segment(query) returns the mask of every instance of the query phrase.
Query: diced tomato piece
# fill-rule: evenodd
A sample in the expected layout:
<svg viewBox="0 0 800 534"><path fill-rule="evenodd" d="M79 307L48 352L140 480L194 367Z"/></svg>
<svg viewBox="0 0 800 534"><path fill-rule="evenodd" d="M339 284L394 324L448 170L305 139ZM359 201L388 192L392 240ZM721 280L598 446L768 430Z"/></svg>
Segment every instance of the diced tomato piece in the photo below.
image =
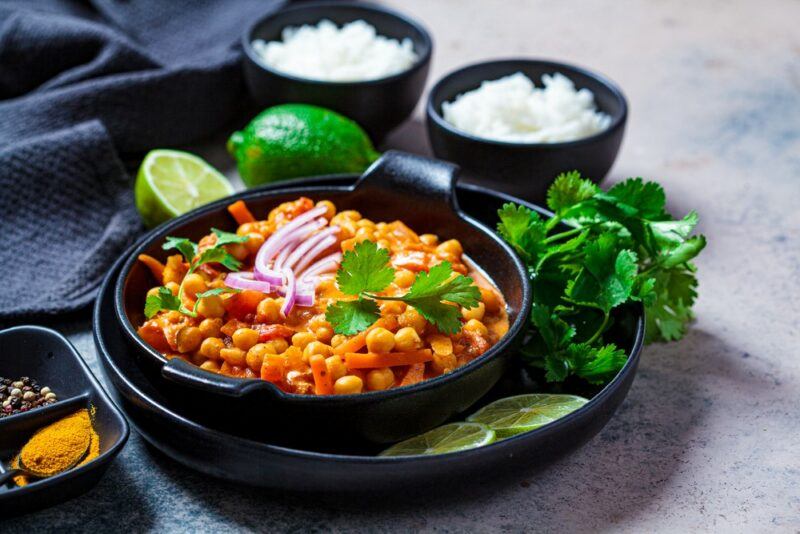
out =
<svg viewBox="0 0 800 534"><path fill-rule="evenodd" d="M250 316L255 315L258 304L267 296L260 291L248 290L243 291L234 295L224 301L224 305L229 315L240 320L245 320Z"/></svg>
<svg viewBox="0 0 800 534"><path fill-rule="evenodd" d="M284 325L278 324L255 324L251 327L259 333L259 342L263 343L278 338L289 338L295 333L294 330Z"/></svg>
<svg viewBox="0 0 800 534"><path fill-rule="evenodd" d="M169 351L170 347L165 336L164 331L156 321L151 320L144 323L138 330L138 332L142 339L159 352L164 353Z"/></svg>

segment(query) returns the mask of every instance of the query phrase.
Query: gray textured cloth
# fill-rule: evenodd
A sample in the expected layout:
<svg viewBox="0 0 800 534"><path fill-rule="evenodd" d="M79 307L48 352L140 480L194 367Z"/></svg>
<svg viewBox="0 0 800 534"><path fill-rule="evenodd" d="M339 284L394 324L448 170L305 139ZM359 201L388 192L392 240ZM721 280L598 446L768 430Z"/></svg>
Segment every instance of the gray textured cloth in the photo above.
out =
<svg viewBox="0 0 800 534"><path fill-rule="evenodd" d="M78 309L90 303L106 270L142 229L131 199L131 180L121 162L152 148L176 146L194 142L219 131L243 110L248 103L241 74L239 39L248 22L284 4L281 0L115 0L23 2L0 2L0 263L7 278L0 292L0 321L50 315Z"/></svg>

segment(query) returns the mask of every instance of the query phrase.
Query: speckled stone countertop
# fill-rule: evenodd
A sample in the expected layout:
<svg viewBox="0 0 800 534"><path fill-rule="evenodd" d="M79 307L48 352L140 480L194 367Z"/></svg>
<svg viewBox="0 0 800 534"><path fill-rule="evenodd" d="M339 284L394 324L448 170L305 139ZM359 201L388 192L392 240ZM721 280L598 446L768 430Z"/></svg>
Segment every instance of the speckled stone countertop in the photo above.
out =
<svg viewBox="0 0 800 534"><path fill-rule="evenodd" d="M608 426L586 446L539 473L528 473L521 465L518 478L425 502L345 503L268 492L204 478L151 451L135 433L104 479L87 495L57 507L7 522L0 519L0 530L31 532L46 530L213 531L226 530L311 531L443 531L800 532L800 297L800 31L800 3L795 0L748 1L627 1L397 0L390 3L422 20L433 33L436 45L430 82L458 66L488 58L522 56L554 58L595 68L620 83L632 106L625 142L607 183L632 175L658 179L667 189L670 211L681 214L696 208L710 244L698 261L700 283L696 322L683 342L647 347L630 394ZM66 332L99 376L88 320L54 326ZM387 145L427 153L420 119L409 123L389 139ZM231 166L221 154L216 164Z"/></svg>

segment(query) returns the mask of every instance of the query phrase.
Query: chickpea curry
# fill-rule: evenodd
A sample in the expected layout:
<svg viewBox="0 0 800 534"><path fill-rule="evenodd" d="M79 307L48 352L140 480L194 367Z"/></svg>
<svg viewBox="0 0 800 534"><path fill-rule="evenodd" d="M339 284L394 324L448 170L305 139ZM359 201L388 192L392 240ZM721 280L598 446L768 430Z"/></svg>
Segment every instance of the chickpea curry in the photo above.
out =
<svg viewBox="0 0 800 534"><path fill-rule="evenodd" d="M406 386L453 371L483 354L508 332L508 316L502 295L465 256L458 240L441 240L434 234L419 235L401 221L375 222L352 210L338 212L332 201L315 202L305 197L276 206L264 220L257 220L241 200L227 208L238 224L236 234L214 229L196 244L184 238L168 237L162 248L176 251L163 262L145 254L138 257L160 284L147 291L144 322L138 329L140 337L168 358L182 358L210 372L236 377L268 380L286 392L300 394L352 394Z"/></svg>

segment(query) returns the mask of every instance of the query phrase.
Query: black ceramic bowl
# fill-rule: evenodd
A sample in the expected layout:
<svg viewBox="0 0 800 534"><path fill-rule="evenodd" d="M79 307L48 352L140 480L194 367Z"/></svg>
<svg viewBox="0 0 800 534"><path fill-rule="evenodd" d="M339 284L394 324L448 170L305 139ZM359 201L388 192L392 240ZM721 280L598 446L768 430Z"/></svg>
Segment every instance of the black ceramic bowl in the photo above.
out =
<svg viewBox="0 0 800 534"><path fill-rule="evenodd" d="M418 23L397 12L372 4L357 2L302 3L271 14L253 24L243 36L245 78L251 95L259 105L266 107L283 103L308 103L332 109L354 120L366 130L376 143L411 115L422 94L428 73L433 44L428 32ZM407 70L384 78L355 82L334 82L306 79L276 70L266 65L252 47L253 41L259 39L270 41L281 40L281 32L285 27L307 24L316 25L321 19L328 19L340 26L356 20L363 20L376 28L378 34L398 40L409 38L418 57L417 62Z"/></svg>
<svg viewBox="0 0 800 534"><path fill-rule="evenodd" d="M211 409L221 408L227 417L241 417L242 421L270 420L268 427L277 428L301 441L320 441L327 437L332 444L359 441L389 443L424 432L471 406L493 386L503 373L515 343L523 332L531 301L531 290L525 267L510 247L491 230L462 212L459 207L453 190L457 168L449 164L390 150L370 167L357 183L350 187L313 187L267 191L253 191L233 196L192 212L156 229L134 246L118 278L116 289L116 313L126 334L138 346L145 361L161 368L165 388L183 386L196 394L201 393L199 402ZM323 396L288 394L264 380L232 378L204 371L180 359L167 359L138 336L135 325L142 325L145 293L157 283L137 258L142 252L162 259L168 254L160 248L167 235L187 237L196 241L213 227L235 230L226 206L236 199L243 199L256 214L264 214L282 202L295 199L302 195L314 200L331 199L339 210L354 209L374 220L401 220L420 233L431 233L460 240L466 254L485 271L504 295L509 309L509 330L505 337L480 357L450 373L410 386L355 395Z"/></svg>
<svg viewBox="0 0 800 534"><path fill-rule="evenodd" d="M74 348L62 335L50 329L34 326L22 326L0 331L0 376L14 379L24 376L35 378L42 386L49 386L59 396L57 403L0 419L0 460L5 467L28 439L39 429L82 408L95 408L94 424L100 439L100 456L85 465L46 479L36 480L24 487L0 486L0 517L19 514L57 504L87 491L98 482L114 458L122 449L129 435L129 428L125 419L104 391Z"/></svg>
<svg viewBox="0 0 800 534"><path fill-rule="evenodd" d="M602 76L579 67L550 61L527 59L508 59L470 65L447 75L432 88L426 105L427 129L435 157L457 163L462 169L464 180L535 202L544 202L548 188L558 174L565 171L578 170L586 177L598 183L605 177L615 160L623 137L627 115L627 102L621 91L614 83ZM497 79L520 71L540 87L542 75L560 72L572 80L577 89L586 88L593 92L598 109L611 117L611 124L606 130L586 138L574 141L553 143L524 143L497 141L477 137L456 128L444 120L442 113L442 103L452 101L459 95L478 88L483 81Z"/></svg>
<svg viewBox="0 0 800 534"><path fill-rule="evenodd" d="M644 317L640 305L621 308L607 336L628 354L628 361L615 378L602 388L574 391L591 399L583 407L551 424L478 449L436 456L376 457L377 447L370 450L346 449L340 454L319 453L319 448L288 448L273 440L265 442L244 437L242 424L235 428L178 392L162 387L158 375L135 363L140 349L128 340L114 316L114 288L124 257L109 272L99 292L94 308L93 329L98 356L113 394L136 428L147 441L166 455L194 470L233 482L273 488L280 491L311 491L375 495L431 492L443 499L452 488L485 485L490 479L502 476L523 477L587 441L603 428L625 397L634 379L643 343ZM457 189L460 204L467 213L488 225L496 220L496 211L506 202L518 200L467 185ZM512 364L498 384L471 409L477 409L497 398L516 394L542 391L541 384L533 383ZM351 186L356 176L314 177L313 184L343 187ZM548 214L530 203L529 208Z"/></svg>

